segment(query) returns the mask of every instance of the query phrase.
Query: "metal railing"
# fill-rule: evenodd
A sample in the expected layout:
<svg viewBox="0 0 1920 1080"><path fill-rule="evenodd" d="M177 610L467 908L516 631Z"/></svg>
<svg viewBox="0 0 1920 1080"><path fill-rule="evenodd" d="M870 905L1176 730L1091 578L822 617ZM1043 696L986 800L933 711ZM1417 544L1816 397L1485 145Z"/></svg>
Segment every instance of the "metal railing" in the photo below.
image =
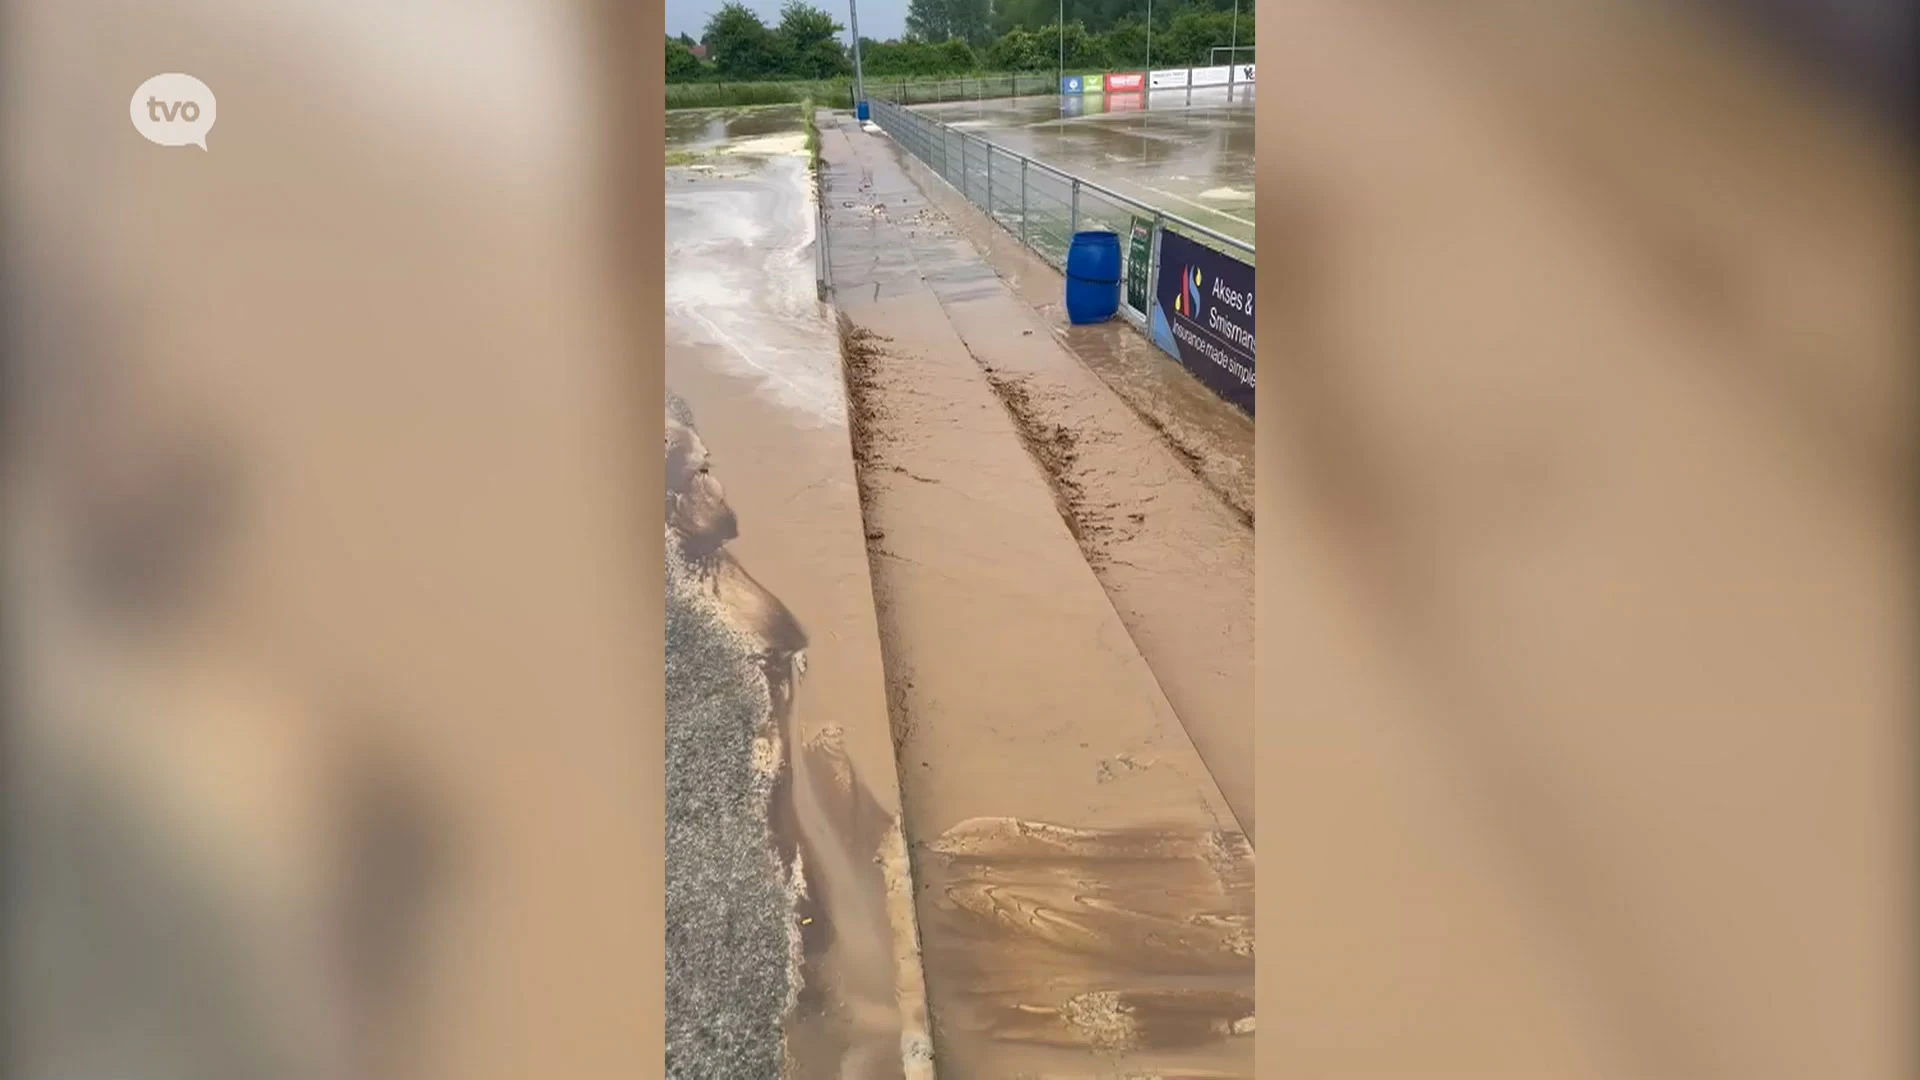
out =
<svg viewBox="0 0 1920 1080"><path fill-rule="evenodd" d="M1160 235L1168 229L1254 265L1254 245L1145 203L872 95L868 99L874 120L901 146L918 158L1037 255L1062 273L1074 233L1085 230L1107 230L1122 237L1123 259L1135 258L1127 239L1136 221L1152 224L1147 303L1158 288ZM1125 299L1124 289L1121 311L1137 325L1143 325L1148 315Z"/></svg>
<svg viewBox="0 0 1920 1080"><path fill-rule="evenodd" d="M932 80L876 77L866 79L869 99L879 95L901 105L923 104L1057 94L1060 80L1053 72L1023 72Z"/></svg>

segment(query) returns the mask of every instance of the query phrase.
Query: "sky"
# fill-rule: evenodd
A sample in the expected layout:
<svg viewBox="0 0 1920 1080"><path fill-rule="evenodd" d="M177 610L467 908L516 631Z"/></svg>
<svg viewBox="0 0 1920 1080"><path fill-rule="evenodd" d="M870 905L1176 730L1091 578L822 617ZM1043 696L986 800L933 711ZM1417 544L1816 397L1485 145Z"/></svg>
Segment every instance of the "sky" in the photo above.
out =
<svg viewBox="0 0 1920 1080"><path fill-rule="evenodd" d="M861 37L875 40L898 39L903 33L908 0L858 0ZM684 33L697 40L709 19L726 0L666 0L666 34L675 36ZM746 6L758 13L769 26L776 22L784 0L744 0ZM815 6L825 10L844 26L849 23L848 0L808 0ZM843 39L850 40L850 34L842 34Z"/></svg>

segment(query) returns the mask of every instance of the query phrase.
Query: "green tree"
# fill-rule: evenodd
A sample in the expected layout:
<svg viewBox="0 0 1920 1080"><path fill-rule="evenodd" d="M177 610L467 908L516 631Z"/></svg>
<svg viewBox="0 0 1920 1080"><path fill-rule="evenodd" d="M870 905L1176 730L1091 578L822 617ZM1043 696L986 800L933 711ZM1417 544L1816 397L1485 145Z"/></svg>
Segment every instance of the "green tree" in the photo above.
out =
<svg viewBox="0 0 1920 1080"><path fill-rule="evenodd" d="M1056 23L1060 8L1057 0L992 0L993 5L991 24L994 34L1003 35L1017 29L1031 32Z"/></svg>
<svg viewBox="0 0 1920 1080"><path fill-rule="evenodd" d="M906 26L908 39L937 44L956 38L983 45L989 43L993 36L991 0L909 0Z"/></svg>
<svg viewBox="0 0 1920 1080"><path fill-rule="evenodd" d="M976 47L983 47L989 44L993 37L991 22L991 0L949 0L949 32L951 38L959 38Z"/></svg>
<svg viewBox="0 0 1920 1080"><path fill-rule="evenodd" d="M1066 70L1070 73L1077 69L1102 67L1105 62L1104 52L1099 41L1088 33L1084 23L1071 21L1065 26L1064 45ZM1034 34L1036 43L1047 56L1046 62L1039 66L1041 70L1057 67L1062 43L1062 36L1057 24L1050 23L1038 28Z"/></svg>
<svg viewBox="0 0 1920 1080"><path fill-rule="evenodd" d="M1063 35L1056 23L1062 0L909 0L908 31L902 41L862 41L864 71L875 76L953 76L977 72L1052 71L1060 64L1063 43L1068 72L1210 64L1214 47L1254 44L1254 21L1252 0L1241 0L1236 33L1233 0L1160 0L1154 5L1150 61L1147 52L1146 0L1066 0L1067 24ZM752 10L733 0L711 18L704 32L708 61L692 56L692 40L685 35L668 42L667 69L669 81L718 77L731 80L835 78L850 74L851 64L841 38L842 28L828 12L804 0L787 0L777 24L769 28Z"/></svg>
<svg viewBox="0 0 1920 1080"><path fill-rule="evenodd" d="M756 13L734 0L725 5L710 18L703 36L708 45L709 57L719 75L731 79L752 79L785 74L788 60L781 39L764 25Z"/></svg>
<svg viewBox="0 0 1920 1080"><path fill-rule="evenodd" d="M1100 36L1103 53L1108 63L1117 68L1140 68L1147 64L1147 36L1145 24L1130 15L1121 19L1110 29Z"/></svg>
<svg viewBox="0 0 1920 1080"><path fill-rule="evenodd" d="M1254 20L1249 4L1240 11L1236 33L1232 11L1185 10L1173 17L1164 31L1156 33L1153 44L1155 63L1161 65L1209 65L1214 47L1224 48L1236 42L1241 46L1251 46L1254 41ZM1230 62L1228 54L1221 53L1221 63Z"/></svg>
<svg viewBox="0 0 1920 1080"><path fill-rule="evenodd" d="M792 73L806 78L825 79L851 72L851 66L838 36L844 28L825 11L811 6L800 0L789 0L782 10L780 23L775 32L783 44L785 53L791 60Z"/></svg>
<svg viewBox="0 0 1920 1080"><path fill-rule="evenodd" d="M906 36L909 41L930 42L945 40L949 35L949 11L952 0L910 0L905 22Z"/></svg>
<svg viewBox="0 0 1920 1080"><path fill-rule="evenodd" d="M972 49L964 38L956 37L949 39L937 47L941 62L943 72L959 74L975 71L978 66L977 59Z"/></svg>
<svg viewBox="0 0 1920 1080"><path fill-rule="evenodd" d="M1019 27L1014 27L994 40L984 55L985 67L995 71L1026 71L1049 70L1056 66L1057 40L1051 35L1044 35Z"/></svg>
<svg viewBox="0 0 1920 1080"><path fill-rule="evenodd" d="M697 80L703 73L703 66L701 62L683 42L668 37L665 44L665 77L667 82L685 82Z"/></svg>

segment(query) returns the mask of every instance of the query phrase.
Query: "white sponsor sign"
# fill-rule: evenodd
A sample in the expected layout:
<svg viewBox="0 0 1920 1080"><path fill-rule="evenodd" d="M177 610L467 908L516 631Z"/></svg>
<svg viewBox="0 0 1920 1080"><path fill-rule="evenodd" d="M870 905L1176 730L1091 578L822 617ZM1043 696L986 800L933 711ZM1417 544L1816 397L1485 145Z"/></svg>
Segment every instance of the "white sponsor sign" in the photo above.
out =
<svg viewBox="0 0 1920 1080"><path fill-rule="evenodd" d="M1233 70L1230 66L1194 67L1191 72L1191 85L1195 87L1217 86L1228 85L1231 79Z"/></svg>
<svg viewBox="0 0 1920 1080"><path fill-rule="evenodd" d="M1149 83L1151 89L1184 88L1189 85L1189 69L1183 69L1158 70L1150 72Z"/></svg>
<svg viewBox="0 0 1920 1080"><path fill-rule="evenodd" d="M1233 69L1234 73L1233 79L1235 83L1243 84L1255 82L1255 63L1235 65Z"/></svg>

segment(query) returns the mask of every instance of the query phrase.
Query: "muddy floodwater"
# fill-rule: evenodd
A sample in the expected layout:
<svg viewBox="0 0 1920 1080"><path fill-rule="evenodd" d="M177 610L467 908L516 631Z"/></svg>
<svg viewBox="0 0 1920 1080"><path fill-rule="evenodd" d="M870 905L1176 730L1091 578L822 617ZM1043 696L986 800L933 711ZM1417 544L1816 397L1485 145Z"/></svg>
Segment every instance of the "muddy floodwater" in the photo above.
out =
<svg viewBox="0 0 1920 1080"><path fill-rule="evenodd" d="M1253 86L1107 95L1030 97L918 106L915 111L1118 192L1248 241L1253 240L1255 153Z"/></svg>
<svg viewBox="0 0 1920 1080"><path fill-rule="evenodd" d="M880 653L849 442L836 327L815 286L812 182L800 114L790 109L672 117L690 160L666 170L667 450L668 609L669 789L668 900L683 920L669 936L669 1067L674 1075L890 1080L922 1076L929 1052L917 962L903 967L914 937Z"/></svg>
<svg viewBox="0 0 1920 1080"><path fill-rule="evenodd" d="M1048 318L1016 297L999 270L950 230L892 159L890 142L825 113L817 178L798 112L686 117L666 177L668 650L668 1061L670 1075L921 1080L937 1056L944 1076L1248 1076L1253 1029L1250 805L1237 810L1205 761L1248 730L1230 666L1252 624L1247 588L1160 588L1181 575L1236 582L1252 533L1102 381L1045 333ZM832 307L820 300L815 262L824 249L834 265ZM1177 709L1213 720L1195 745ZM1108 558L1135 565L1134 578L1100 577ZM1161 626L1198 651L1168 648Z"/></svg>
<svg viewBox="0 0 1920 1080"><path fill-rule="evenodd" d="M665 115L666 144L669 150L720 149L731 140L742 140L772 135L790 135L802 129L797 105L670 110Z"/></svg>
<svg viewBox="0 0 1920 1080"><path fill-rule="evenodd" d="M1023 300L1003 273L1024 279L1029 270L988 263L927 193L945 190L888 140L843 117L821 125L821 171L834 301L848 328L845 350L855 444L888 680L933 1035L942 1077L1251 1077L1254 847L1206 757L1245 760L1251 743L1250 690L1251 532L1172 452L1155 429L1055 340L1049 317ZM1128 577L1105 572L1125 561Z"/></svg>

